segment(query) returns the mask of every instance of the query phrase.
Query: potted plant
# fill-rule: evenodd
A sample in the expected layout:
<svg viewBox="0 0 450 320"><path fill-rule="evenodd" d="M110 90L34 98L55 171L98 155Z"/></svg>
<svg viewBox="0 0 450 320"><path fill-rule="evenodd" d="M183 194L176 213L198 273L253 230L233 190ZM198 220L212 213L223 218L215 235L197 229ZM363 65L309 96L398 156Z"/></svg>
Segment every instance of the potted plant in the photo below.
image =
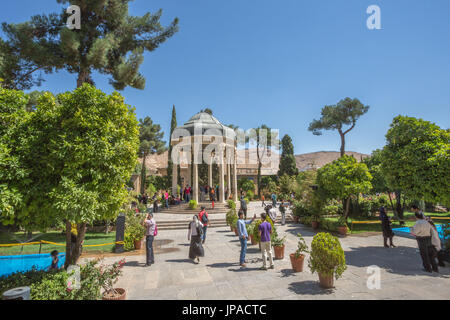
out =
<svg viewBox="0 0 450 320"><path fill-rule="evenodd" d="M282 238L279 238L277 233L275 229L272 237L271 238L272 245L274 249L274 253L275 259L284 259L284 255L285 247L286 236Z"/></svg>
<svg viewBox="0 0 450 320"><path fill-rule="evenodd" d="M314 230L317 230L319 227L320 219L320 215L318 214L313 214L311 220L311 225Z"/></svg>
<svg viewBox="0 0 450 320"><path fill-rule="evenodd" d="M235 209L231 209L227 212L226 217L226 224L230 226L230 230L233 231L235 229L238 218Z"/></svg>
<svg viewBox="0 0 450 320"><path fill-rule="evenodd" d="M145 228L142 224L141 221L141 217L135 214L129 214L131 215L127 215L126 220L125 232L128 241L132 241L133 244L134 242L134 247L136 250L140 250L142 248L142 244L146 229Z"/></svg>
<svg viewBox="0 0 450 320"><path fill-rule="evenodd" d="M255 223L250 223L252 224L246 225L248 235L249 235L251 241L251 245L255 245L258 244L258 243L255 238L254 233Z"/></svg>
<svg viewBox="0 0 450 320"><path fill-rule="evenodd" d="M303 271L304 261L305 256L304 253L309 253L308 248L306 243L304 239L300 233L297 234L298 240L298 245L297 249L295 253L290 254L290 258L292 267L295 272L301 272Z"/></svg>
<svg viewBox="0 0 450 320"><path fill-rule="evenodd" d="M125 261L124 259L117 262L112 265L106 266L101 266L100 278L99 280L101 285L104 290L102 296L102 300L126 300L126 293L125 289L121 288L114 288L115 283L117 282L119 278L122 274L122 269Z"/></svg>
<svg viewBox="0 0 450 320"><path fill-rule="evenodd" d="M337 237L335 237L328 233L321 232L315 235L311 244L311 249L309 261L309 266L312 273L318 272L320 284L323 288L332 288L334 285L334 280L340 278L346 269L345 257L344 252Z"/></svg>
<svg viewBox="0 0 450 320"><path fill-rule="evenodd" d="M345 236L347 234L348 230L347 220L343 217L341 217L338 221L338 230L340 234Z"/></svg>

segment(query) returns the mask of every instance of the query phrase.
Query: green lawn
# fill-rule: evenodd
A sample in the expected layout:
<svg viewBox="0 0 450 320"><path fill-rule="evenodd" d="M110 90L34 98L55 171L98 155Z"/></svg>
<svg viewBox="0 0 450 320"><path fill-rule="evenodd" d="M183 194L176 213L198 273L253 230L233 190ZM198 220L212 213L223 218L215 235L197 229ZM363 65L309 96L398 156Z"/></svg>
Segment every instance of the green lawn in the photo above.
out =
<svg viewBox="0 0 450 320"><path fill-rule="evenodd" d="M353 224L353 233L360 233L373 231L377 231L381 232L381 224ZM404 212L405 223L404 227L412 227L416 221L413 212ZM427 213L426 211L425 215L431 217L450 217L450 212L444 213ZM372 220L376 221L379 220L378 217L373 217L371 218L360 218L350 219L349 227L351 227L351 220L358 221L368 221ZM392 228L397 228L402 227L398 221L392 219ZM438 220L440 219L433 219L434 222L439 224L440 223L450 222L450 220L446 219ZM393 213L387 214L393 219Z"/></svg>
<svg viewBox="0 0 450 320"><path fill-rule="evenodd" d="M115 242L115 231L108 234L102 233L87 233L85 239L84 245L91 245L109 243ZM40 245L33 245L23 246L23 252L22 250L22 246L6 247L0 247L0 255L9 255L32 254L38 254ZM57 231L50 231L52 232L42 233L37 232L33 233L33 240L30 242L35 242L40 240L44 240L52 242L65 244L65 235ZM26 240L26 235L22 232L12 233L0 232L0 244L20 243ZM106 245L108 246L92 247L84 247L82 252L111 252L114 245ZM42 244L41 253L48 253L53 250L57 250L60 252L65 252L65 247L48 244Z"/></svg>

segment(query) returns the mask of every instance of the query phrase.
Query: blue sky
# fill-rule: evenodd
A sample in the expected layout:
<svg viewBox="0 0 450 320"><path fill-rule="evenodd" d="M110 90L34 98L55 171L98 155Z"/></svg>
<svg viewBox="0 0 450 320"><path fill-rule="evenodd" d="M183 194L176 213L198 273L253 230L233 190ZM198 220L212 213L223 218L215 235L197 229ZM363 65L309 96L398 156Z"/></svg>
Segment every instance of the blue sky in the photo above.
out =
<svg viewBox="0 0 450 320"><path fill-rule="evenodd" d="M234 124L246 129L264 124L280 129L281 135L288 134L293 138L296 153L339 150L340 142L337 132L327 132L321 137L312 135L307 128L312 119L319 117L322 106L336 103L347 96L359 98L363 103L371 106L369 113L362 117L353 131L347 136L347 150L369 153L385 144L385 134L393 117L399 114L418 117L434 122L445 129L450 126L450 0L391 0L387 1L375 0L245 0L135 0L130 7L130 13L137 16L163 8L162 22L166 25L175 17L180 18L180 31L154 52L146 54L141 70L148 82L144 91L128 88L122 92L128 104L135 106L138 117L150 116L155 122L161 124L167 136L172 105L176 106L179 126L201 109L207 107L212 108L216 117L225 124ZM31 15L59 11L61 7L55 0L19 0L1 2L0 21L21 22L28 20ZM57 93L75 89L77 76L62 71L56 74L44 76L47 81L39 89ZM381 7L382 30L368 30L366 26L366 8L373 3ZM95 75L96 86L108 93L113 91L106 76Z"/></svg>

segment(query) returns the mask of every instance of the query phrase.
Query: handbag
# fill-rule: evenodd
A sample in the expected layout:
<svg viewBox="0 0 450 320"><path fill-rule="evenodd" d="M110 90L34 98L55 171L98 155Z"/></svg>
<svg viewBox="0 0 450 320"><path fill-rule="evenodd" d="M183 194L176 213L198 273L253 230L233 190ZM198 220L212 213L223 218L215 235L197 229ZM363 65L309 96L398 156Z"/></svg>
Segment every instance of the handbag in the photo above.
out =
<svg viewBox="0 0 450 320"><path fill-rule="evenodd" d="M153 236L157 236L158 234L157 226L155 223L155 227L154 234Z"/></svg>

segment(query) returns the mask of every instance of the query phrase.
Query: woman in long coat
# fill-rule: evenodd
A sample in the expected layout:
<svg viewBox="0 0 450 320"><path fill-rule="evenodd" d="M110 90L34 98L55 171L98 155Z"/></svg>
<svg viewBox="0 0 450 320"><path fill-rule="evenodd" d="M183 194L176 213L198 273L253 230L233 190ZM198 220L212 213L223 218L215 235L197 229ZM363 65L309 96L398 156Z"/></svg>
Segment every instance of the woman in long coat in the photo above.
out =
<svg viewBox="0 0 450 320"><path fill-rule="evenodd" d="M199 257L204 257L204 249L202 245L202 241L201 237L203 232L203 226L198 219L199 218L195 215L192 220L189 224L188 236L188 240L190 240L189 257L191 259L198 264L200 261Z"/></svg>
<svg viewBox="0 0 450 320"><path fill-rule="evenodd" d="M395 247L394 243L393 245L393 240L394 234L391 227L391 223L390 219L387 215L386 211L384 207L380 207L380 218L382 227L384 242L384 247L388 247L387 248L391 247ZM387 243L388 238L390 242L390 246Z"/></svg>

